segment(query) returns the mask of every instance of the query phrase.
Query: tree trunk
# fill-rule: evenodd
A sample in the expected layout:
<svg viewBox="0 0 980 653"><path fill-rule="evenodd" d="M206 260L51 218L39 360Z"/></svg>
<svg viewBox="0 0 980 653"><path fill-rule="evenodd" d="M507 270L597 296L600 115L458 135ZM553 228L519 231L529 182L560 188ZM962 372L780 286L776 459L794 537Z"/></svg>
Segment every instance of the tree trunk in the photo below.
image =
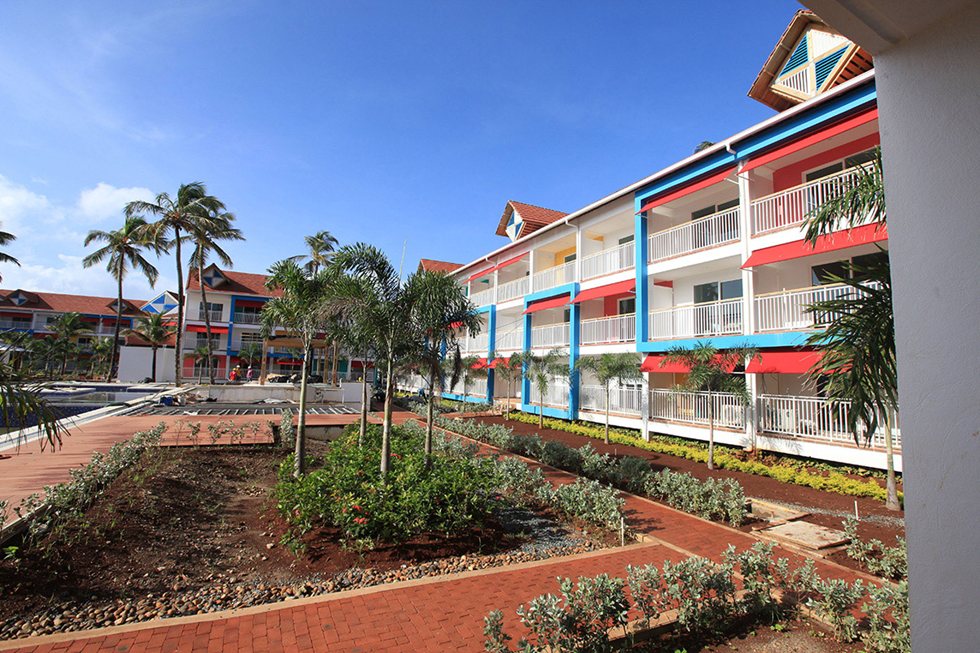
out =
<svg viewBox="0 0 980 653"><path fill-rule="evenodd" d="M175 249L178 296L177 321L175 339L175 359L174 363L175 371L175 386L180 388L181 384L182 347L184 324L184 305L185 299L181 253L181 249L180 232L179 228L175 228Z"/></svg>
<svg viewBox="0 0 980 653"><path fill-rule="evenodd" d="M508 377L507 382L507 397L505 398L504 421L508 421L510 413L511 408L510 399L510 394L512 394L513 384L513 380Z"/></svg>
<svg viewBox="0 0 980 653"><path fill-rule="evenodd" d="M121 317L122 313L122 299L123 291L122 270L119 270L119 277L117 287L117 305L116 320L110 358L110 362L106 380L107 382L111 382L113 370L116 364L117 358L117 351L119 338Z"/></svg>
<svg viewBox="0 0 980 653"><path fill-rule="evenodd" d="M887 470L886 483L887 493L885 505L887 509L896 511L901 510L901 505L898 498L896 477L894 465L894 459L892 435L892 413L890 409L886 410L885 421L885 434L886 466Z"/></svg>
<svg viewBox="0 0 980 653"><path fill-rule="evenodd" d="M713 396L710 392L708 395L709 405L709 444L707 464L707 468L710 470L714 470L714 462L713 458L714 450L714 413Z"/></svg>
<svg viewBox="0 0 980 653"><path fill-rule="evenodd" d="M430 370L429 386L430 390L427 405L427 421L424 448L427 466L431 466L432 444L434 425L434 400L436 377L435 371Z"/></svg>
<svg viewBox="0 0 980 653"><path fill-rule="evenodd" d="M203 279L203 258L199 256L197 267L199 282L199 288L201 292L206 330L207 347L208 355L207 365L209 380L211 385L215 385L215 377L212 352L212 336L209 305L207 300L206 289Z"/></svg>
<svg viewBox="0 0 980 653"><path fill-rule="evenodd" d="M310 345L305 345L303 352L303 363L301 377L301 382L299 406L299 412L296 433L294 478L300 478L305 472L305 437L307 376L308 378L307 365L310 349Z"/></svg>
<svg viewBox="0 0 980 653"><path fill-rule="evenodd" d="M608 382L606 386L605 399L605 422L604 441L606 445L610 444L609 434L610 396L610 391Z"/></svg>
<svg viewBox="0 0 980 653"><path fill-rule="evenodd" d="M366 436L366 432L368 409L369 396L366 375L366 354L364 360L364 366L362 370L362 386L361 409L358 442L358 447L363 447Z"/></svg>
<svg viewBox="0 0 980 653"><path fill-rule="evenodd" d="M386 475L390 466L390 446L392 411L393 361L389 359L385 385L384 415L383 419L380 471L383 479Z"/></svg>
<svg viewBox="0 0 980 653"><path fill-rule="evenodd" d="M334 386L338 386L338 356L339 352L337 343L334 341L332 351L333 358L332 365L332 382Z"/></svg>
<svg viewBox="0 0 980 653"><path fill-rule="evenodd" d="M155 383L157 379L157 353L158 347L154 346L151 349L152 353L151 364L151 380Z"/></svg>

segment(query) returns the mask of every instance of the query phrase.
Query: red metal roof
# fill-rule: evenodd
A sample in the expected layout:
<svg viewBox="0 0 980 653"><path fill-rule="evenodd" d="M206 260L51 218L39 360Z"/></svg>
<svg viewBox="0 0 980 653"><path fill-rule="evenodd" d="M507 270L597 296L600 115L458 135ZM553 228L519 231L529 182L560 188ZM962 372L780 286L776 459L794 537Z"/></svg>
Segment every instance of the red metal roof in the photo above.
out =
<svg viewBox="0 0 980 653"><path fill-rule="evenodd" d="M227 279L227 283L223 284L216 288L208 287L208 291L240 295L247 294L265 297L274 297L281 296L281 290L270 291L264 286L269 275L221 270L222 275ZM189 291L199 289L199 283L196 271L191 271L188 275L186 287Z"/></svg>
<svg viewBox="0 0 980 653"><path fill-rule="evenodd" d="M24 305L18 306L14 305L6 298L17 290L0 290L0 301L6 310L29 312L34 311L75 312L86 314L114 317L116 312L112 307L116 299L112 297L103 297L30 291L23 291L37 300ZM124 299L133 309L123 309L123 316L129 317L144 315L137 307L146 304L146 300Z"/></svg>
<svg viewBox="0 0 980 653"><path fill-rule="evenodd" d="M419 270L424 271L450 273L463 266L461 264L437 260L421 258L419 264Z"/></svg>
<svg viewBox="0 0 980 653"><path fill-rule="evenodd" d="M525 236L568 215L567 213L538 206L510 200L506 205L496 231L497 235L508 236L505 231L511 212L516 210L519 214L524 223L520 233L521 237Z"/></svg>

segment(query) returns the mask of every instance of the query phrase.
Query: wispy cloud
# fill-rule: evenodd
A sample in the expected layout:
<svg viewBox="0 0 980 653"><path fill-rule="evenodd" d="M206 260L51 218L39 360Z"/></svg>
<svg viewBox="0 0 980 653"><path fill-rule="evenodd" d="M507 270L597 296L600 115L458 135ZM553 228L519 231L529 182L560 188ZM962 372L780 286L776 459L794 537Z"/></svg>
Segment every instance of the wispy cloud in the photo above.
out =
<svg viewBox="0 0 980 653"><path fill-rule="evenodd" d="M129 187L119 188L101 181L94 188L82 190L77 204L80 215L97 220L103 220L114 217L118 218L128 202L136 200L151 201L155 195L146 187Z"/></svg>

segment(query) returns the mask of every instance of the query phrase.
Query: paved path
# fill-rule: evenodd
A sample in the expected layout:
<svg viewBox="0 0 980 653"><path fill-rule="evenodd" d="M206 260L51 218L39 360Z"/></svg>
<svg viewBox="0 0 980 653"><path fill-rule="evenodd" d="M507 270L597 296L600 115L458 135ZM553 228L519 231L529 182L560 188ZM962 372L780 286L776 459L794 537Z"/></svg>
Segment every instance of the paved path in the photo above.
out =
<svg viewBox="0 0 980 653"><path fill-rule="evenodd" d="M517 633L516 606L542 593L557 591L556 576L574 577L607 573L624 576L626 566L679 560L697 554L718 560L729 543L742 550L758 540L746 533L694 517L640 497L624 494L632 528L643 535L646 543L563 558L337 593L229 612L200 615L78 633L68 633L0 643L0 649L24 652L69 651L87 653L115 651L179 652L349 652L482 651L482 617L492 609L503 609L507 631ZM817 562L820 576L853 579L863 575L825 561ZM572 474L541 466L552 483L568 483L575 478ZM778 554L799 561L799 557L781 549Z"/></svg>

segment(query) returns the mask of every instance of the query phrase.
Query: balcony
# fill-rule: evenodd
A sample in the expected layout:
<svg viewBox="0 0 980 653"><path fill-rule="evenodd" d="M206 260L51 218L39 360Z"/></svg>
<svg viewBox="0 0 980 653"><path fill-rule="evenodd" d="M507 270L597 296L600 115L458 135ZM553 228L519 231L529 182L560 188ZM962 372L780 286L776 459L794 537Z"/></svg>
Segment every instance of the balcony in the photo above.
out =
<svg viewBox="0 0 980 653"><path fill-rule="evenodd" d="M665 230L649 235L649 262L655 262L738 241L741 237L740 228L740 209L735 207Z"/></svg>
<svg viewBox="0 0 980 653"><path fill-rule="evenodd" d="M581 260L581 280L586 280L634 268L635 264L635 247L633 242L629 242L585 257Z"/></svg>
<svg viewBox="0 0 980 653"><path fill-rule="evenodd" d="M642 388L638 387L611 388L609 399L609 412L615 414L637 416L642 415ZM580 410L605 413L606 391L604 386L592 385L582 385L580 389Z"/></svg>
<svg viewBox="0 0 980 653"><path fill-rule="evenodd" d="M531 348L542 348L567 347L570 341L569 336L569 323L565 322L549 325L536 327L532 327Z"/></svg>
<svg viewBox="0 0 980 653"><path fill-rule="evenodd" d="M575 271L576 261L572 261L535 273L532 278L532 287L534 292L548 289L575 281Z"/></svg>
<svg viewBox="0 0 980 653"><path fill-rule="evenodd" d="M524 342L524 332L520 329L510 331L496 334L495 351L499 352L504 351L508 351L523 350Z"/></svg>
<svg viewBox="0 0 980 653"><path fill-rule="evenodd" d="M549 383L543 398L543 403L547 406L567 408L569 399L569 388L568 381L564 379L553 379ZM535 383L531 382L530 392L528 402L533 405L538 405L541 401L541 395L538 390Z"/></svg>
<svg viewBox="0 0 980 653"><path fill-rule="evenodd" d="M209 374L206 364L196 366L183 366L181 374L182 378L190 380L193 379L209 380ZM213 368L215 379L227 379L228 375L228 371L226 367L215 364Z"/></svg>
<svg viewBox="0 0 980 653"><path fill-rule="evenodd" d="M261 313L249 312L234 312L233 320L236 324L257 325L261 323ZM219 318L215 321L220 321L220 316ZM211 319L216 319L212 317Z"/></svg>
<svg viewBox="0 0 980 653"><path fill-rule="evenodd" d="M30 330L34 327L30 319L25 321L0 319L0 329L15 329Z"/></svg>
<svg viewBox="0 0 980 653"><path fill-rule="evenodd" d="M649 330L651 340L656 340L742 334L742 298L725 300L686 305L665 309L651 311L649 315Z"/></svg>
<svg viewBox="0 0 980 653"><path fill-rule="evenodd" d="M525 276L502 284L498 286L498 292L497 299L498 303L509 301L528 294L529 290L529 281L530 277Z"/></svg>
<svg viewBox="0 0 980 653"><path fill-rule="evenodd" d="M207 341L206 337L201 339L187 339L183 341L183 349L191 351L207 346ZM212 353L223 352L224 348L221 343L221 340L216 338L212 338L211 343L212 343L210 348Z"/></svg>
<svg viewBox="0 0 980 653"><path fill-rule="evenodd" d="M802 330L818 328L826 325L835 319L836 315L827 311L811 312L806 308L818 302L856 297L862 292L846 284L829 284L820 286L774 292L757 296L754 301L756 314L756 327L759 332Z"/></svg>
<svg viewBox="0 0 980 653"><path fill-rule="evenodd" d="M445 388L445 392L458 395L466 395L473 398L485 398L487 395L488 387L486 378L481 378L470 377L464 384L464 379L458 379L456 384L450 388Z"/></svg>
<svg viewBox="0 0 980 653"><path fill-rule="evenodd" d="M751 202L753 235L802 224L813 211L829 201L843 194L864 171L859 168L851 168L838 173L796 186Z"/></svg>
<svg viewBox="0 0 980 653"><path fill-rule="evenodd" d="M244 347L254 345L261 351L263 344L261 340L257 341L243 340L234 340L231 345L232 351L240 351Z"/></svg>
<svg viewBox="0 0 980 653"><path fill-rule="evenodd" d="M761 395L758 399L759 428L761 432L793 437L798 437L818 440L832 444L854 444L854 438L847 426L851 402L844 401L831 403L820 397L787 396L779 395ZM881 425L872 438L871 445L876 448L885 449L885 433L884 420L881 420ZM892 432L894 448L901 448L900 432L897 426L897 420L894 420L895 427ZM865 433L859 435L860 442L865 443Z"/></svg>
<svg viewBox="0 0 980 653"><path fill-rule="evenodd" d="M725 393L684 392L662 389L650 390L650 419L709 426L712 403L715 427L734 429L744 429L745 409L739 397L733 394Z"/></svg>
<svg viewBox="0 0 980 653"><path fill-rule="evenodd" d="M629 343L635 342L636 330L635 313L585 320L581 321L581 345Z"/></svg>
<svg viewBox="0 0 980 653"><path fill-rule="evenodd" d="M221 322L222 318L223 311L219 309L220 310L210 310L212 311L199 310L197 320L202 321L209 319L210 321Z"/></svg>
<svg viewBox="0 0 980 653"><path fill-rule="evenodd" d="M488 305L494 302L494 288L490 288L470 295L469 299L475 306L479 307Z"/></svg>
<svg viewBox="0 0 980 653"><path fill-rule="evenodd" d="M464 350L469 353L478 352L486 352L488 349L488 345L489 337L487 333L481 333L481 334L467 338L464 343Z"/></svg>

